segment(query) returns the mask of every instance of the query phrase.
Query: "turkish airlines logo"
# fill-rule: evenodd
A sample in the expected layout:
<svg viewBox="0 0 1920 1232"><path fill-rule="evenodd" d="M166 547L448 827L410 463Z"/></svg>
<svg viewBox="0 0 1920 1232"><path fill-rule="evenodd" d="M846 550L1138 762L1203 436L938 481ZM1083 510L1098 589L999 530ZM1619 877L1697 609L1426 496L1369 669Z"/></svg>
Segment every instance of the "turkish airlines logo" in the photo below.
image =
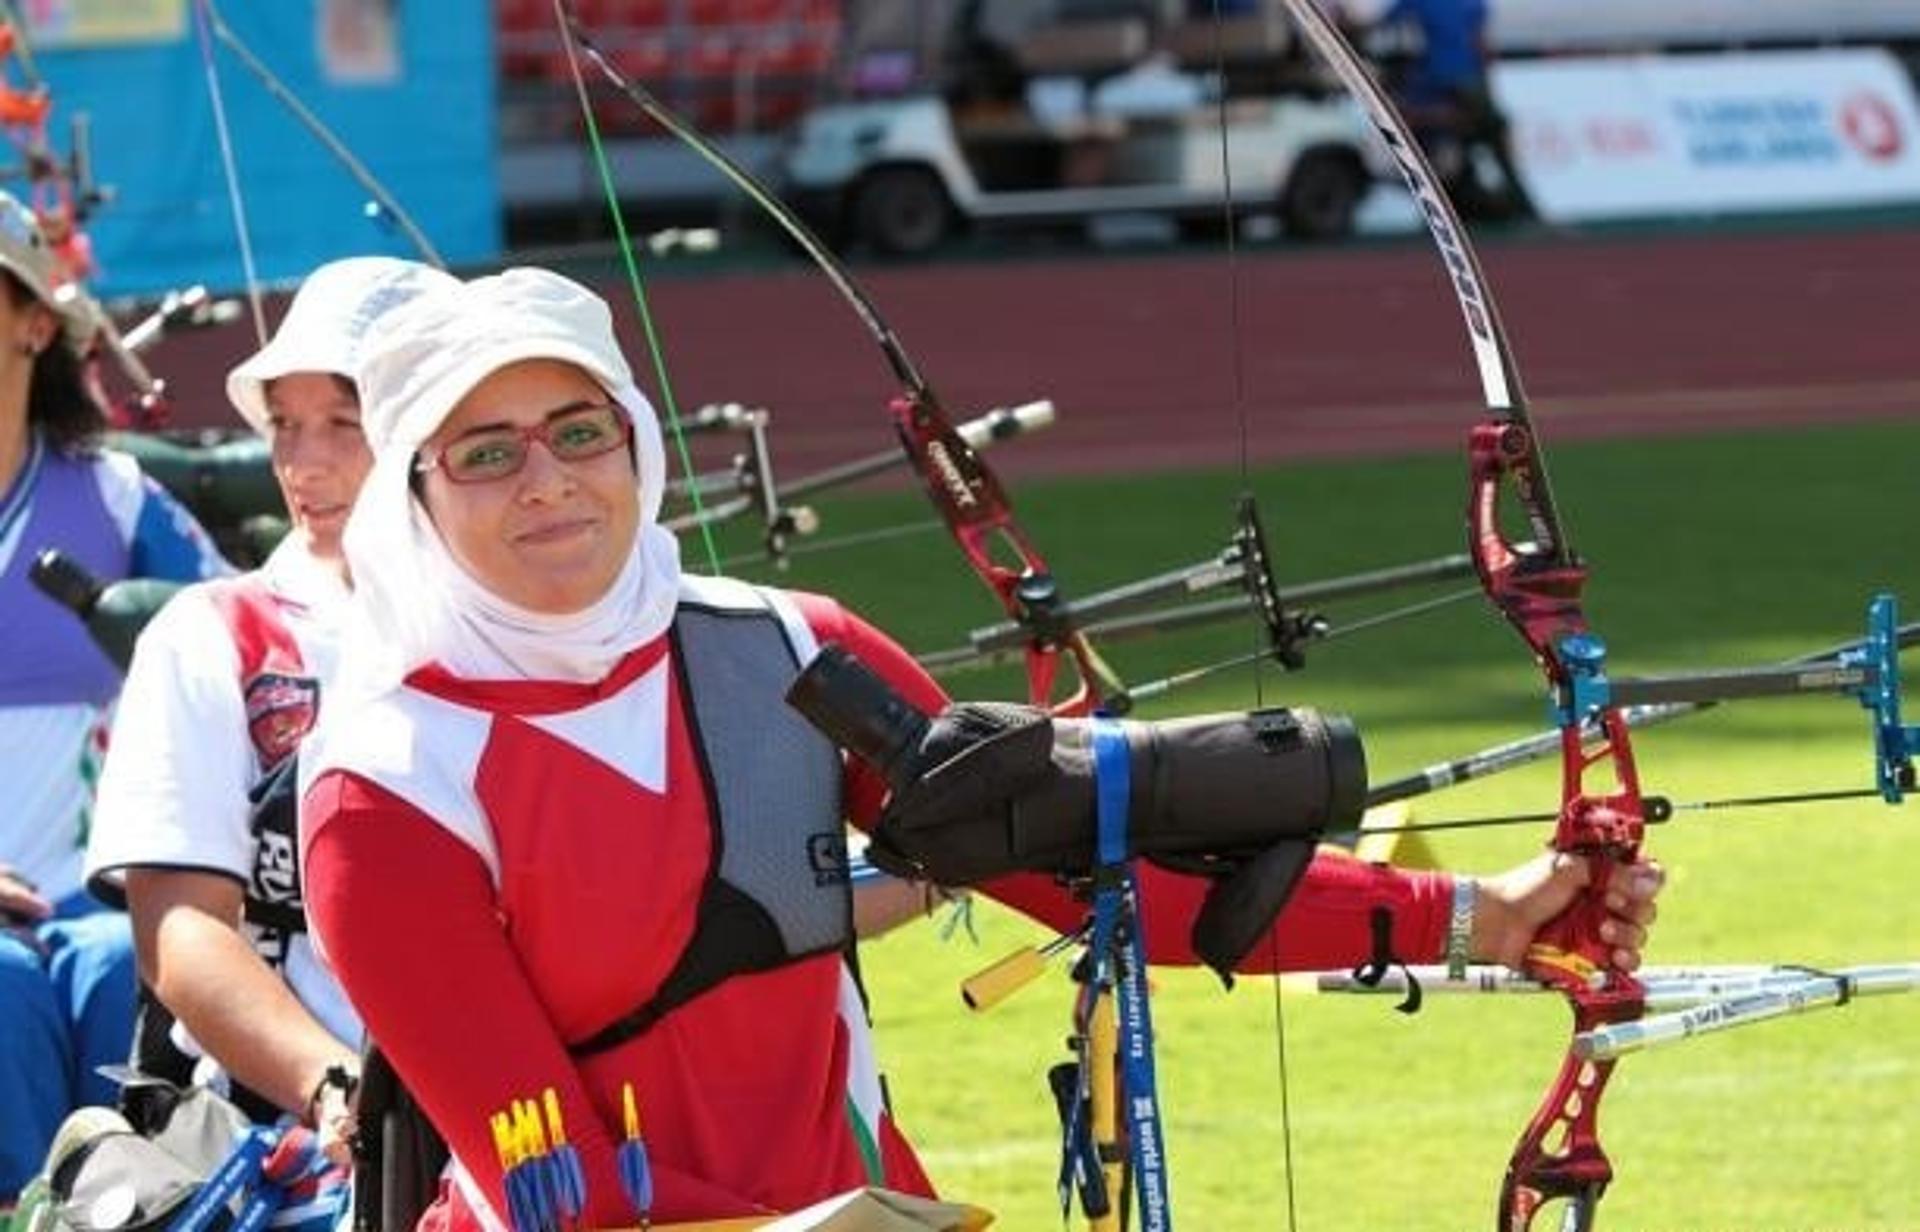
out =
<svg viewBox="0 0 1920 1232"><path fill-rule="evenodd" d="M1877 94L1862 92L1853 95L1842 103L1839 116L1841 129L1849 143L1870 161L1885 162L1894 160L1901 154L1904 143L1899 115L1892 106Z"/></svg>

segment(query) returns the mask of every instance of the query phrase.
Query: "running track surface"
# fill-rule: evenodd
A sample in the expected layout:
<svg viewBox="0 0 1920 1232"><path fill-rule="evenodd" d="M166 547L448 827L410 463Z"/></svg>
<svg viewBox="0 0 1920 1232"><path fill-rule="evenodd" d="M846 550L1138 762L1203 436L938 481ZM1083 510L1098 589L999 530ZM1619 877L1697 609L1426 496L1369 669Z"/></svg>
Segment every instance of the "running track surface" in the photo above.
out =
<svg viewBox="0 0 1920 1232"><path fill-rule="evenodd" d="M1081 257L856 271L954 417L1046 396L1060 408L1055 428L996 454L995 466L1013 476L1237 465L1243 444L1252 461L1459 449L1481 397L1458 312L1429 245L1411 242L1346 250ZM1490 244L1481 251L1544 436L1553 440L1920 417L1920 350L1913 328L1920 297L1920 230L1834 231L1782 234L1550 237ZM649 286L680 407L731 400L771 410L776 467L787 477L890 447L885 407L895 385L875 346L824 278L800 264L772 272L682 278L659 266ZM249 350L250 331L239 327L166 340L150 359L179 395L178 424L235 425L220 390L224 371ZM609 281L624 341L648 391L656 390L627 291Z"/></svg>

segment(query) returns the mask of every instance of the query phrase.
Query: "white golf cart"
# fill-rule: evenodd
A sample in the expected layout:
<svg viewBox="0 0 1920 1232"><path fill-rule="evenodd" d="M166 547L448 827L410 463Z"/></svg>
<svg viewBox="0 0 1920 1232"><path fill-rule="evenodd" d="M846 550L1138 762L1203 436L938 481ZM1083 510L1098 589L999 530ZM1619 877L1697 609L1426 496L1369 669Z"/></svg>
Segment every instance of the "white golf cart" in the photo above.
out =
<svg viewBox="0 0 1920 1232"><path fill-rule="evenodd" d="M1109 216L1150 214L1175 219L1184 231L1204 233L1222 228L1229 172L1236 213L1271 215L1288 235L1311 241L1350 235L1358 206L1387 166L1373 153L1364 118L1324 76L1278 10L1214 22L1163 16L1152 3L1115 16L1073 16L1073 3L979 0L963 4L942 56L946 72L938 92L833 104L803 116L781 165L786 194L828 240L895 256L930 253L957 231L976 226L1084 225ZM1222 164L1222 87L1227 165Z"/></svg>

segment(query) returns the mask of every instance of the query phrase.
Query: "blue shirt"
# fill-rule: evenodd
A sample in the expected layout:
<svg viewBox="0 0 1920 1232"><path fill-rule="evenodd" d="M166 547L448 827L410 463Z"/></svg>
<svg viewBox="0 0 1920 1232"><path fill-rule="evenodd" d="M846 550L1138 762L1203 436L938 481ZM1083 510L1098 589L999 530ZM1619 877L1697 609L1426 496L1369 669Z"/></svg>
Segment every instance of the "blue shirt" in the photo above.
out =
<svg viewBox="0 0 1920 1232"><path fill-rule="evenodd" d="M1486 75L1481 46L1489 14L1487 0L1397 0L1382 21L1409 21L1418 26L1425 47L1409 75L1405 93L1414 102L1440 101L1461 88L1480 85Z"/></svg>
<svg viewBox="0 0 1920 1232"><path fill-rule="evenodd" d="M0 810L0 860L38 885L55 902L80 889L80 858L103 737L102 718L120 688L120 673L93 641L82 621L40 592L28 577L32 560L45 548L60 548L104 583L136 575L186 581L230 571L207 537L180 504L140 471L133 458L107 450L80 454L55 451L36 437L19 475L0 496L0 772L7 784L7 807Z"/></svg>

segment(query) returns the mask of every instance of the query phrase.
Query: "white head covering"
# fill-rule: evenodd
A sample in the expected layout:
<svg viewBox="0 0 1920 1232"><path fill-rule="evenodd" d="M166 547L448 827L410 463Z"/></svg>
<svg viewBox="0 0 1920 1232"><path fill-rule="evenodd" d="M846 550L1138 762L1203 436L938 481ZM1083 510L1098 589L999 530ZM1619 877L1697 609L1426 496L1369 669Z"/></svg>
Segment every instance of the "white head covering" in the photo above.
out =
<svg viewBox="0 0 1920 1232"><path fill-rule="evenodd" d="M98 307L84 291L67 278L33 211L9 194L0 191L0 266L17 278L39 301L60 316L65 334L76 351L85 352L98 326Z"/></svg>
<svg viewBox="0 0 1920 1232"><path fill-rule="evenodd" d="M429 265L390 257L354 257L319 266L302 282L272 340L228 374L227 394L238 412L259 434L266 435L269 412L265 389L269 382L296 372L329 373L355 379L360 348L375 320L426 291L458 286L458 279Z"/></svg>
<svg viewBox="0 0 1920 1232"><path fill-rule="evenodd" d="M587 288L549 271L521 268L430 292L383 318L366 342L359 375L363 425L376 459L345 530L344 549L354 581L353 610L343 652L342 687L350 697L386 693L417 667L434 662L468 679L600 680L628 652L663 634L672 618L679 591L679 543L657 520L667 474L660 428L617 346L607 305ZM625 408L633 421L641 515L638 534L624 567L608 592L579 612L554 616L525 610L486 589L457 564L408 486L417 452L459 401L488 375L512 362L538 358L566 361L586 371Z"/></svg>

